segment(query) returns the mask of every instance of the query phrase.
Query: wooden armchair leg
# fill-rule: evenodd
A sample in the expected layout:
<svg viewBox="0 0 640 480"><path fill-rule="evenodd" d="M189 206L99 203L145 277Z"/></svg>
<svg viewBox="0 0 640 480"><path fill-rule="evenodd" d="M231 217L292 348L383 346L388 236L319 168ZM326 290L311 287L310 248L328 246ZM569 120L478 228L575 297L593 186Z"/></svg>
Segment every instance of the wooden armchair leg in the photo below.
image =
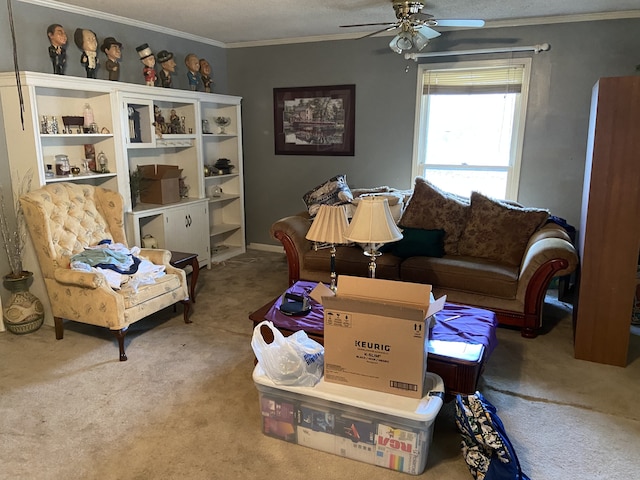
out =
<svg viewBox="0 0 640 480"><path fill-rule="evenodd" d="M124 340L126 333L127 329L125 328L126 329L115 330L113 331L118 341L119 347L119 360L122 361L127 361L127 357L125 353Z"/></svg>
<svg viewBox="0 0 640 480"><path fill-rule="evenodd" d="M184 322L188 324L188 323L192 323L192 322L189 317L189 314L191 307L192 302L191 299L187 299L180 302L183 304L183 310Z"/></svg>
<svg viewBox="0 0 640 480"><path fill-rule="evenodd" d="M63 339L64 334L64 330L63 319L60 317L54 317L54 323L56 339L59 340Z"/></svg>

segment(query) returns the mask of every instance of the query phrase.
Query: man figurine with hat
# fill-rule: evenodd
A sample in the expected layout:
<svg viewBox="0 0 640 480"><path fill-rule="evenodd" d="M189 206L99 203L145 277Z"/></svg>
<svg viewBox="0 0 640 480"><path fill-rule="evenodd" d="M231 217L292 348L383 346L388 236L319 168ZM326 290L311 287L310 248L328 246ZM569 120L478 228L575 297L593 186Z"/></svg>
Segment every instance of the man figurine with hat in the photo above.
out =
<svg viewBox="0 0 640 480"><path fill-rule="evenodd" d="M143 73L145 80L146 86L155 86L157 79L157 74L155 68L155 57L150 47L146 43L135 48L140 57L141 62L144 64Z"/></svg>
<svg viewBox="0 0 640 480"><path fill-rule="evenodd" d="M160 86L167 88L172 88L172 81L171 74L175 72L176 63L173 57L173 53L163 50L158 53L157 58L161 66L161 69L158 75Z"/></svg>
<svg viewBox="0 0 640 480"><path fill-rule="evenodd" d="M101 45L100 50L104 52L107 57L105 65L107 70L109 73L109 80L118 82L120 73L119 66L119 61L121 57L121 50L122 44L113 37L106 37Z"/></svg>

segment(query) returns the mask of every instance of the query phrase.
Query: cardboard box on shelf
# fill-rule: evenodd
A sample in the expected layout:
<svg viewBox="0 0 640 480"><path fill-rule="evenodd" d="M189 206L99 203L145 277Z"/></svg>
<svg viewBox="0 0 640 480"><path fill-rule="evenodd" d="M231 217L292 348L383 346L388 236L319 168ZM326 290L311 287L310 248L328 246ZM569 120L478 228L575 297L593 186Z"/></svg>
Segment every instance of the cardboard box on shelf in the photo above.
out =
<svg viewBox="0 0 640 480"><path fill-rule="evenodd" d="M415 398L423 398L427 358L427 345L430 317L443 308L447 296L433 300L430 285L376 279L342 276L338 280L338 289L336 295L322 297L324 313L325 381Z"/></svg>
<svg viewBox="0 0 640 480"><path fill-rule="evenodd" d="M163 204L175 203L180 201L179 179L183 170L174 165L144 165L138 167L141 173L142 177L140 196L140 201L144 203Z"/></svg>

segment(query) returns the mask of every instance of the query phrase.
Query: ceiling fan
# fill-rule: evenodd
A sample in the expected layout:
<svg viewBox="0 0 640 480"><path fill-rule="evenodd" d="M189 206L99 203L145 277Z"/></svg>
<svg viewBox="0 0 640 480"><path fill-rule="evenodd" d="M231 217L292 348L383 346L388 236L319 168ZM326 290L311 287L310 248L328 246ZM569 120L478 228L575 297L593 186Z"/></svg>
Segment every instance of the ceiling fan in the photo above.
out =
<svg viewBox="0 0 640 480"><path fill-rule="evenodd" d="M421 1L409 1L391 0L397 20L395 22L342 25L343 28L385 25L383 28L360 38L370 37L381 33L399 29L398 33L391 41L389 45L391 50L399 54L414 47L419 51L427 45L432 38L438 37L441 33L432 28L437 26L444 27L483 27L485 22L481 20L447 20L435 19L433 15L421 12L425 3Z"/></svg>

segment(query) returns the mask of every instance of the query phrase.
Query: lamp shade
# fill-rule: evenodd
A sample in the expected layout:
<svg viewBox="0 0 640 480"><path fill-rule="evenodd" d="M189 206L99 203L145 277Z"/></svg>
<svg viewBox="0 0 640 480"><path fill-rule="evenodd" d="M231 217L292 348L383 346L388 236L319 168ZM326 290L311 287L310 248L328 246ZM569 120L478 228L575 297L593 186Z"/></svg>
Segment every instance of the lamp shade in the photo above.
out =
<svg viewBox="0 0 640 480"><path fill-rule="evenodd" d="M347 229L348 223L346 211L343 205L335 206L321 205L309 230L306 236L308 240L322 243L339 244L346 243L344 237L344 233Z"/></svg>
<svg viewBox="0 0 640 480"><path fill-rule="evenodd" d="M382 244L397 241L402 239L403 235L396 225L389 208L388 199L375 196L368 196L361 198L348 229L344 235L345 239L358 243Z"/></svg>

